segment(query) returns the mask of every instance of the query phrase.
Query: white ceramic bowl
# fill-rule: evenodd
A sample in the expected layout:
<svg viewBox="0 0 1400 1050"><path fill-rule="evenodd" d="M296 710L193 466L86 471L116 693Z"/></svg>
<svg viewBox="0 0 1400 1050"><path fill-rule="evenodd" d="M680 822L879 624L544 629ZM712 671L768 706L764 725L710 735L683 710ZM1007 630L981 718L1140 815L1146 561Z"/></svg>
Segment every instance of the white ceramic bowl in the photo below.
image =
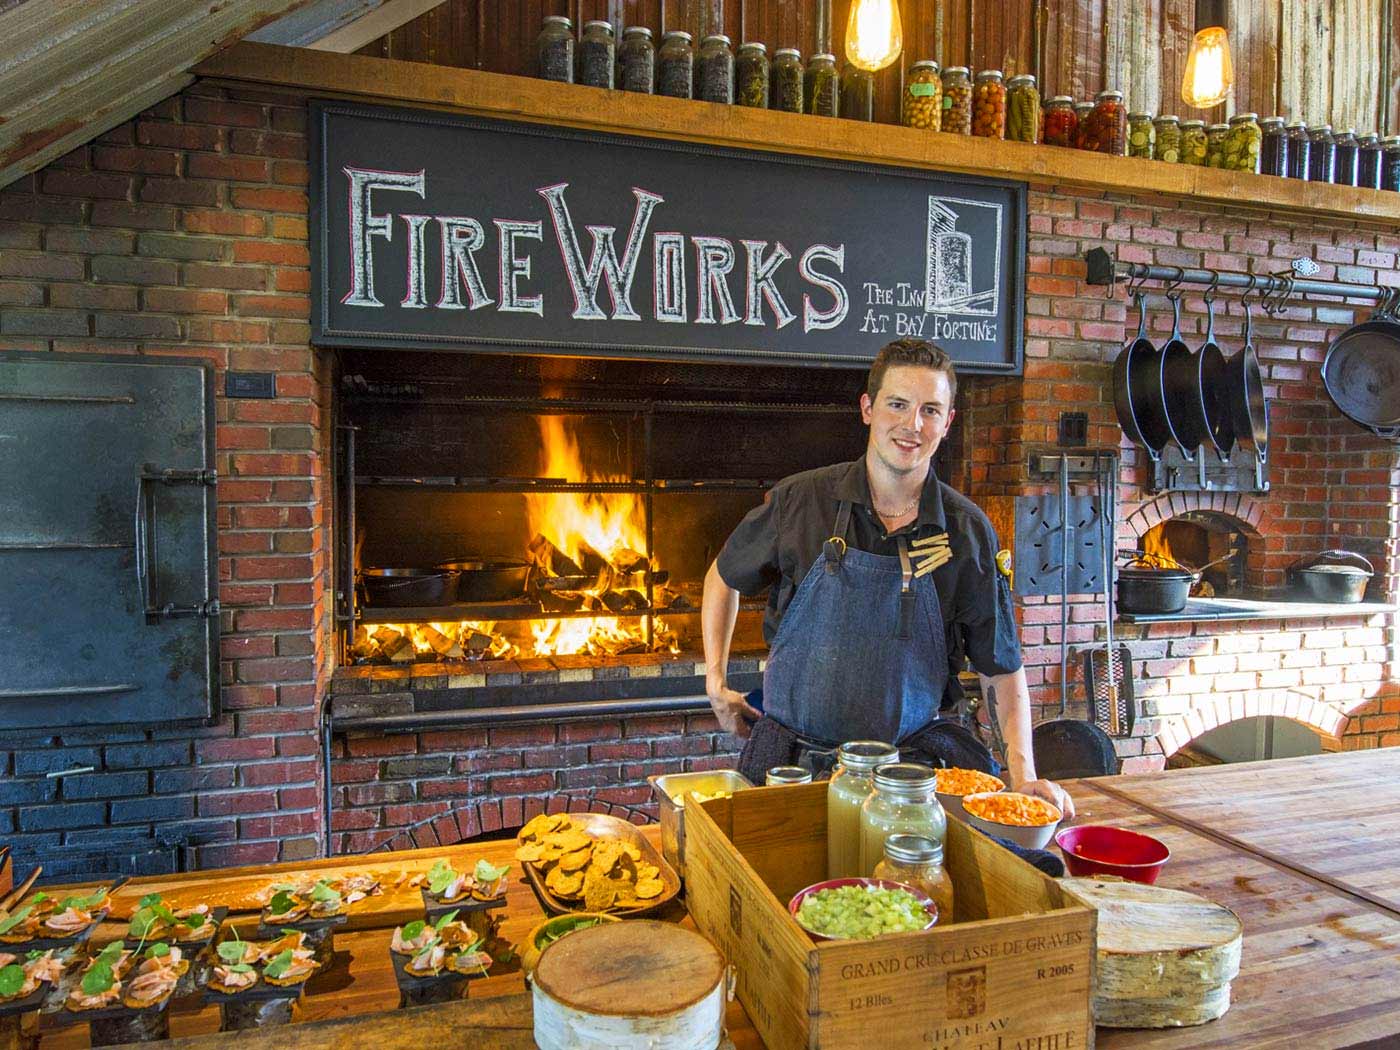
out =
<svg viewBox="0 0 1400 1050"><path fill-rule="evenodd" d="M968 823L987 834L1011 841L1025 848L1042 849L1049 843L1063 818L1058 809L1052 806L1056 814L1056 819L1051 823L1035 826L1012 825L989 820L978 816L964 807L965 818ZM988 797L997 794L988 792L965 796L964 801Z"/></svg>
<svg viewBox="0 0 1400 1050"><path fill-rule="evenodd" d="M965 822L970 822L962 803L963 795L941 792L936 792L937 799L947 813ZM989 774L984 774L1002 785L998 790L1005 790L1005 783L999 778L993 777Z"/></svg>

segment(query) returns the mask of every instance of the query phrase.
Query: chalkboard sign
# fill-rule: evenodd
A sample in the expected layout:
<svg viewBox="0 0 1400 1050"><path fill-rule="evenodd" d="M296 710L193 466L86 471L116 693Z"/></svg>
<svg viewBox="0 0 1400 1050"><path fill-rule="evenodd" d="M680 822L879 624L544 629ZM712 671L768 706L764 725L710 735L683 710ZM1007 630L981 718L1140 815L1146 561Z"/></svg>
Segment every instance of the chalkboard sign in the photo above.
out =
<svg viewBox="0 0 1400 1050"><path fill-rule="evenodd" d="M312 196L313 340L317 345L514 351L535 353L862 366L897 335L923 336L940 344L968 371L1015 373L1021 369L1025 191L1024 184L951 178L920 171L568 130L427 112L326 102L313 104Z"/></svg>

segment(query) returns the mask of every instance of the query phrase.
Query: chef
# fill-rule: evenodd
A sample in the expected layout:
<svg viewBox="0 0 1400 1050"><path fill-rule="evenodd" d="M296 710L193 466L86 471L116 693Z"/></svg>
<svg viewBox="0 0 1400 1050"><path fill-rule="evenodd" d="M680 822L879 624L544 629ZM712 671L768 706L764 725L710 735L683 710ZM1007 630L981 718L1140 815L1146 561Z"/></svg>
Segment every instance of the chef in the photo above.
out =
<svg viewBox="0 0 1400 1050"><path fill-rule="evenodd" d="M739 768L758 784L772 766L800 764L825 773L839 744L860 738L896 743L905 759L996 772L995 764L980 740L940 710L957 704L956 674L965 658L995 693L1012 788L1044 798L1072 817L1074 804L1058 784L1037 778L1032 752L1029 696L1008 582L999 564L996 534L982 510L935 477L931 460L953 422L956 375L947 352L924 340L904 338L884 346L871 368L859 409L869 432L864 458L796 474L779 482L733 532L705 577L702 618L709 701L723 729L747 739ZM739 598L769 591L763 631L770 647L761 692L747 697L729 687L726 675Z"/></svg>

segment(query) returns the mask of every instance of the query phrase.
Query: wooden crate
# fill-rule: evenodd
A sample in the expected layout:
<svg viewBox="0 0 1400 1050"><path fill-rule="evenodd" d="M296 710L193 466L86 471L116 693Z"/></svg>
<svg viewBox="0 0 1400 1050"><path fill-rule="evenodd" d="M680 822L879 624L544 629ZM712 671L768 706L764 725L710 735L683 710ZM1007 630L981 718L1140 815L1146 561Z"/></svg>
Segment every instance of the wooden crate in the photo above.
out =
<svg viewBox="0 0 1400 1050"><path fill-rule="evenodd" d="M695 923L718 945L736 971L737 993L770 1050L866 1050L874 1044L889 1050L1014 1050L1082 1050L1095 1044L1090 1000L1095 956L1096 913L1066 895L1055 881L951 817L944 854L955 885L956 923L926 932L894 935L873 940L815 943L791 918L786 905L795 892L826 877L826 785L821 783L750 790L687 808L687 904Z"/></svg>

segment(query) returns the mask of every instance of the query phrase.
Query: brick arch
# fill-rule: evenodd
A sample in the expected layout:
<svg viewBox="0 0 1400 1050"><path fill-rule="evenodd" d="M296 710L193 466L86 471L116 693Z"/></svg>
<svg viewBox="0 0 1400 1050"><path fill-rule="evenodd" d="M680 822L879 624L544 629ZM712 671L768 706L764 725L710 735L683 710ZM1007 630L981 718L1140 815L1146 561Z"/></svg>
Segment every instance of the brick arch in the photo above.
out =
<svg viewBox="0 0 1400 1050"><path fill-rule="evenodd" d="M1125 520L1139 538L1161 522L1192 512L1212 513L1232 519L1244 533L1252 539L1261 538L1260 526L1265 510L1265 504L1251 495L1244 493L1206 492L1174 492L1163 494L1140 506Z"/></svg>
<svg viewBox="0 0 1400 1050"><path fill-rule="evenodd" d="M1293 690L1279 689L1226 694L1192 708L1185 715L1169 720L1157 734L1156 740L1165 756L1170 756L1187 744L1212 729L1249 717L1283 717L1308 726L1326 738L1339 740L1347 721L1347 716L1337 708Z"/></svg>

